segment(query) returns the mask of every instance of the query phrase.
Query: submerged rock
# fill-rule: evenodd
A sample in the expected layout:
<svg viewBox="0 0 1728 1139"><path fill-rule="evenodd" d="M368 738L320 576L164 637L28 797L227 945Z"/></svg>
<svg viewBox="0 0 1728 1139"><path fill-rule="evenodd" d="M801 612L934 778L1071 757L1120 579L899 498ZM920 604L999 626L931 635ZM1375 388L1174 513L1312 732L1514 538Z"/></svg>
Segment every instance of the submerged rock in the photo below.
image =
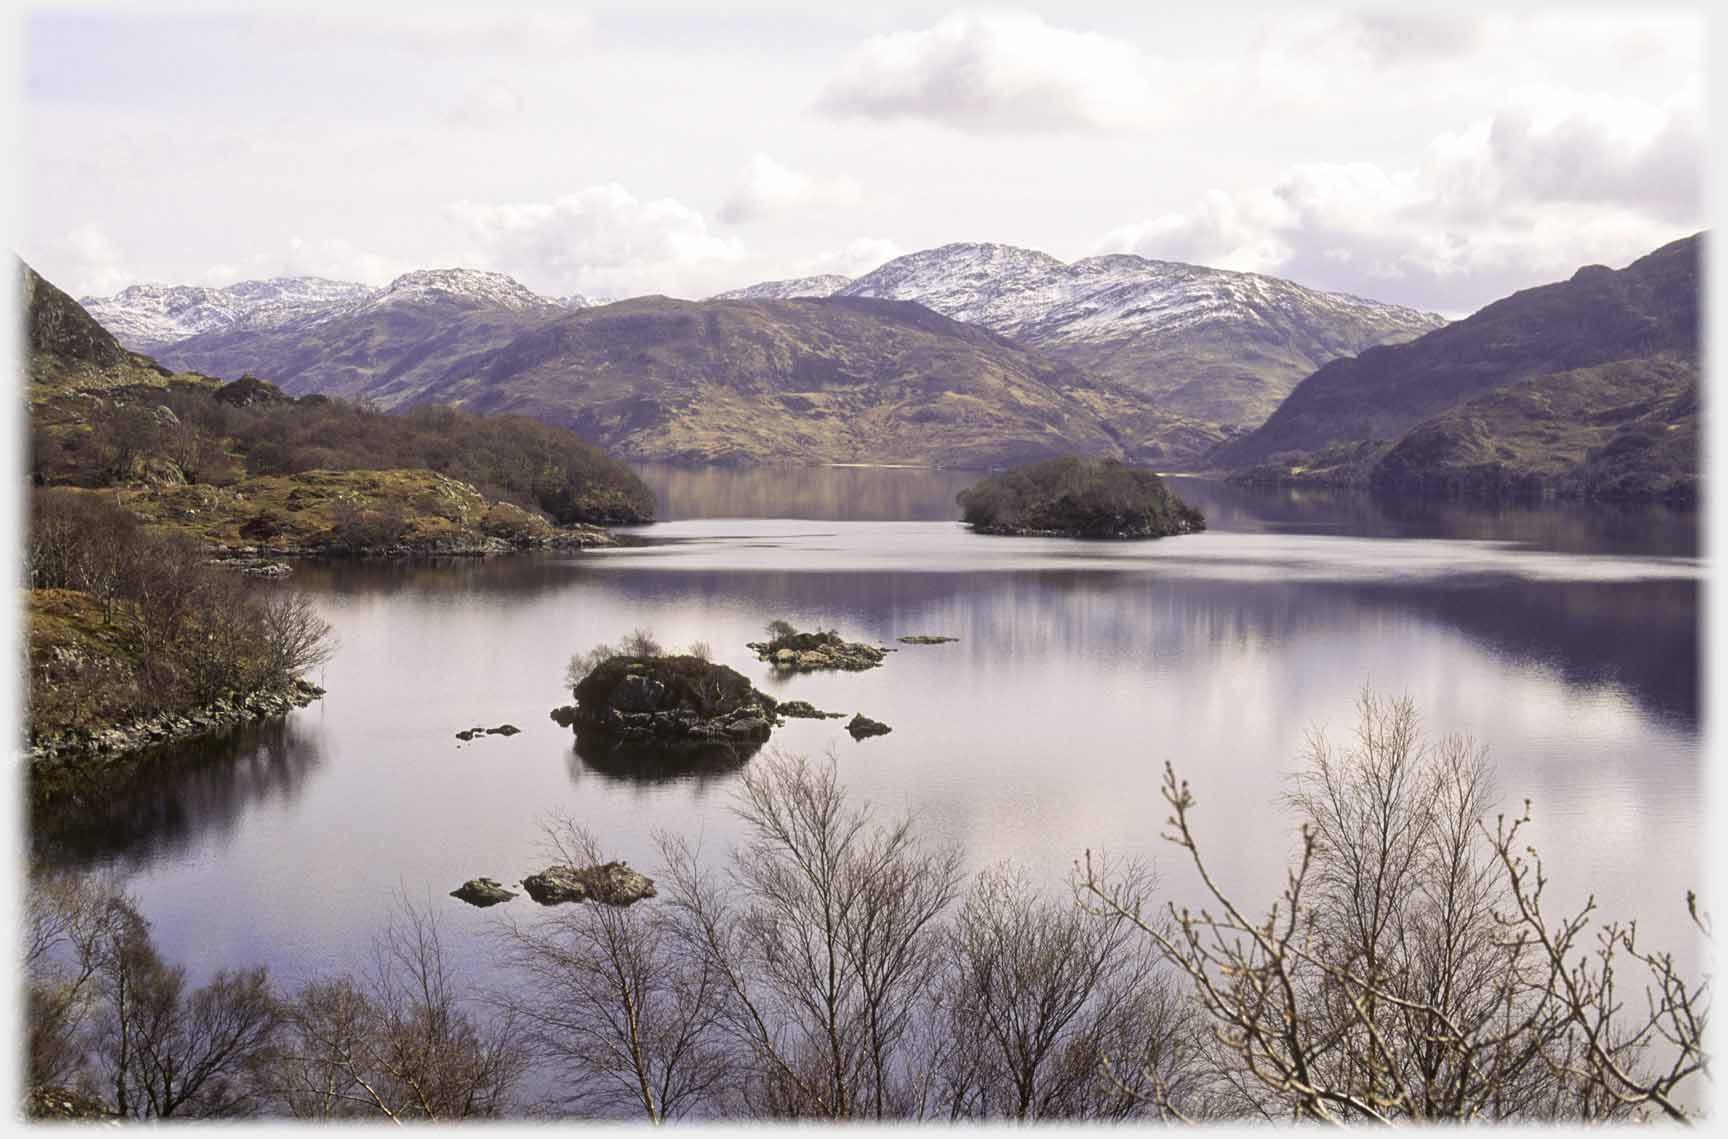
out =
<svg viewBox="0 0 1728 1139"><path fill-rule="evenodd" d="M521 884L533 900L543 905L590 901L617 906L627 906L644 898L656 896L656 889L652 880L622 862L611 862L580 868L564 865L554 865L524 879Z"/></svg>
<svg viewBox="0 0 1728 1139"><path fill-rule="evenodd" d="M926 635L920 634L901 636L896 639L901 643L917 645L930 645L957 642L960 638L943 635Z"/></svg>
<svg viewBox="0 0 1728 1139"><path fill-rule="evenodd" d="M844 718L844 713L825 712L804 701L780 701L777 706L777 711L780 716L791 718L810 718L815 719Z"/></svg>
<svg viewBox="0 0 1728 1139"><path fill-rule="evenodd" d="M456 890L452 891L451 895L472 905L483 908L509 901L519 895L505 888L498 882L490 878L480 877L468 881Z"/></svg>
<svg viewBox="0 0 1728 1139"><path fill-rule="evenodd" d="M502 735L508 737L519 733L521 729L507 723L496 727L486 728L478 726L455 733L457 740L470 741L482 735Z"/></svg>
<svg viewBox="0 0 1728 1139"><path fill-rule="evenodd" d="M857 714L848 724L846 730L853 736L855 740L889 733L892 729L884 723L868 718L861 714Z"/></svg>

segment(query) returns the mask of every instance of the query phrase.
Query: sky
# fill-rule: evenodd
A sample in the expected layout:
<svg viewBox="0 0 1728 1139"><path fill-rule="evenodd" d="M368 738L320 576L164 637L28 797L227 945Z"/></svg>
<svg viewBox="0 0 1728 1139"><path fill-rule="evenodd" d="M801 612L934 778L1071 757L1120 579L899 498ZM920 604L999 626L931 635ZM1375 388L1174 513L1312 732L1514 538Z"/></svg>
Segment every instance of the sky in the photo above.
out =
<svg viewBox="0 0 1728 1139"><path fill-rule="evenodd" d="M1584 263L1620 264L1705 226L1705 25L1700 8L1640 6L1340 9L1108 3L670 4L638 1L540 9L449 10L358 4L287 11L226 8L38 9L22 25L23 228L18 252L74 296L105 295L139 282L216 285L276 275L315 275L381 285L405 270L456 265L505 272L544 295L700 297L757 281L820 273L861 274L898 254L963 240L1034 247L1066 260L1118 252L1270 274L1458 317L1514 290L1566 277Z"/></svg>

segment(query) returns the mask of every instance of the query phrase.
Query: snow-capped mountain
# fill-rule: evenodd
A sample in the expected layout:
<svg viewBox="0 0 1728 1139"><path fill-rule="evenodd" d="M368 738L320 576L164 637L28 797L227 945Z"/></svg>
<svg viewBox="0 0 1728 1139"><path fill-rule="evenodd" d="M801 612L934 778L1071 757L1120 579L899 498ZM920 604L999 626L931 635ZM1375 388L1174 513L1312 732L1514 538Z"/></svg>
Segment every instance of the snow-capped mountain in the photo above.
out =
<svg viewBox="0 0 1728 1139"><path fill-rule="evenodd" d="M198 335L229 330L292 329L314 325L340 316L383 306L426 303L526 312L562 308L580 308L607 302L575 295L559 301L540 296L503 273L453 268L415 271L403 274L382 288L315 277L285 277L240 282L226 287L136 285L105 298L85 297L79 303L125 346L149 354Z"/></svg>
<svg viewBox="0 0 1728 1139"><path fill-rule="evenodd" d="M468 307L483 307L515 312L527 312L561 307L559 302L540 296L505 274L471 269L452 268L413 271L402 275L358 304L349 307L349 311L363 311L385 306L412 303L453 303Z"/></svg>
<svg viewBox="0 0 1728 1139"><path fill-rule="evenodd" d="M818 275L781 280L763 282L717 294L706 299L719 300L820 298L834 295L852 283L852 278L838 275Z"/></svg>
<svg viewBox="0 0 1728 1139"><path fill-rule="evenodd" d="M285 327L328 310L344 307L371 296L374 290L366 285L314 277L281 277L264 280L245 281L221 288L145 284L132 286L106 298L86 297L79 300L83 307L129 349L147 353L162 346L206 332L237 326L264 328Z"/></svg>
<svg viewBox="0 0 1728 1139"><path fill-rule="evenodd" d="M1321 312L1404 324L1425 332L1446 322L1436 315L1347 294L1320 292L1283 279L1120 254L1101 255L1068 264L1041 252L1004 245L959 243L902 256L836 290L842 295L914 300L955 319L978 324L1031 344L1137 332L1171 333L1200 322L1300 312Z"/></svg>
<svg viewBox="0 0 1728 1139"><path fill-rule="evenodd" d="M593 297L583 294L578 293L555 299L555 303L564 308L572 310L580 310L614 303L617 298L607 297Z"/></svg>
<svg viewBox="0 0 1728 1139"><path fill-rule="evenodd" d="M898 257L838 290L837 295L912 300L954 319L981 325L1157 396L1169 410L1235 426L1252 426L1263 420L1295 384L1327 361L1377 345L1408 340L1447 323L1440 316L1346 294L1317 291L1283 279L1119 254L1097 256L1070 263L1033 250L998 244L959 243Z"/></svg>

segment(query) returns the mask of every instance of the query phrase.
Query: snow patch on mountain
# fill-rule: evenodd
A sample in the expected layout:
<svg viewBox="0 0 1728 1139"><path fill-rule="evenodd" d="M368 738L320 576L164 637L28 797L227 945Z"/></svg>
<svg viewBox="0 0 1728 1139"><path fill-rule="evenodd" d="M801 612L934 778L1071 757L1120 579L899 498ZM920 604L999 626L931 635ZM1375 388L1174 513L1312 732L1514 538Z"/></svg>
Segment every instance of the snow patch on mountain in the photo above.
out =
<svg viewBox="0 0 1728 1139"><path fill-rule="evenodd" d="M834 295L850 284L852 279L844 276L829 274L762 282L745 287L716 294L706 299L719 300L821 298Z"/></svg>
<svg viewBox="0 0 1728 1139"><path fill-rule="evenodd" d="M1391 337L1420 334L1447 323L1437 315L1341 293L1320 292L1282 279L1120 254L1097 256L1070 263L1037 251L991 243L957 243L896 258L838 291L838 295L915 301L954 319L977 324L1032 345L1057 345L1116 340L1139 335L1167 336L1205 324L1283 325L1293 321L1306 325L1337 319L1363 321Z"/></svg>
<svg viewBox="0 0 1728 1139"><path fill-rule="evenodd" d="M525 312L560 307L558 303L533 292L506 274L472 269L451 268L418 270L401 275L380 291L350 310L358 312L403 303L454 303L467 307L487 307L516 312Z"/></svg>
<svg viewBox="0 0 1728 1139"><path fill-rule="evenodd" d="M145 352L199 334L237 326L260 328L289 327L329 310L345 307L372 295L374 290L366 285L314 277L278 277L265 280L244 281L222 288L144 284L129 287L109 297L86 297L79 300L84 308L130 350Z"/></svg>

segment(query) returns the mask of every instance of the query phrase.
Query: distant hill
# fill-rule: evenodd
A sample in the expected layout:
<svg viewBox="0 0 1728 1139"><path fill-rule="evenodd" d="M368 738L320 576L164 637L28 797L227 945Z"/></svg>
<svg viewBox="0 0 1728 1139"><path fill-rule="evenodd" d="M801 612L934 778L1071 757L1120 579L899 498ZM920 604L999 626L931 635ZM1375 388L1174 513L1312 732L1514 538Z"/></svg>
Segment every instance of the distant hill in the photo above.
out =
<svg viewBox="0 0 1728 1139"><path fill-rule="evenodd" d="M1163 412L1232 429L1253 428L1265 419L1301 379L1326 362L1378 345L1406 341L1445 324L1437 315L1344 294L1317 291L1282 279L1125 255L1105 255L1067 263L1040 252L1006 245L959 243L898 257L842 288L837 295L912 300L955 319L978 324L1143 394Z"/></svg>
<svg viewBox="0 0 1728 1139"><path fill-rule="evenodd" d="M1602 496L1686 498L1694 493L1697 475L1698 297L1702 234L1666 245L1619 271L1588 265L1564 282L1524 290L1408 344L1379 348L1326 365L1307 378L1260 429L1221 446L1208 460L1250 479L1370 484L1390 489L1576 493Z"/></svg>
<svg viewBox="0 0 1728 1139"><path fill-rule="evenodd" d="M314 277L282 277L248 281L225 287L136 285L109 297L84 297L80 303L128 348L147 354L186 338L239 325L266 327L287 325L363 299L375 291L366 285Z"/></svg>
<svg viewBox="0 0 1728 1139"><path fill-rule="evenodd" d="M1261 423L1298 382L1324 362L1376 345L1407 340L1445 323L1432 314L1265 277L1125 255L1094 257L1070 264L1036 251L1004 245L960 243L897 257L860 278L825 275L764 282L720 294L709 300L778 300L844 296L913 301L960 322L976 324L1067 362L1139 397L1139 411L1120 424L1132 454L1155 461L1188 464L1207 446ZM499 347L499 332L429 328L407 309L358 333L351 318L410 297L453 310L491 310L548 317L609 303L577 294L555 300L538 296L501 274L433 269L405 275L381 290L315 278L279 278L223 288L140 286L84 302L127 345L172 363L229 378L272 370L287 380L290 372L346 370L345 378L319 380L335 390L356 391L372 375L424 350L468 356ZM321 327L337 320L350 323L338 344Z"/></svg>
<svg viewBox="0 0 1728 1139"><path fill-rule="evenodd" d="M224 336L219 350L293 390L363 397L389 409L440 402L482 412L515 412L569 428L617 453L639 458L718 462L911 462L973 468L1068 453L1120 456L1143 438L1189 429L1181 420L1150 410L1133 394L1003 338L908 303L857 299L685 301L641 298L552 317L482 308L426 310L407 304L387 317L368 311L325 322L308 337L265 332ZM182 365L200 364L208 338L195 338L169 354ZM1196 450L1216 440L1202 428L1193 428Z"/></svg>
<svg viewBox="0 0 1728 1139"><path fill-rule="evenodd" d="M19 261L25 334L30 477L35 484L118 498L132 515L212 544L261 543L294 550L401 546L426 552L600 541L591 524L652 520L654 495L631 470L568 432L520 417L478 417L435 407L401 418L321 396L290 398L268 382L248 378L228 384L194 372L177 373L123 347L74 300ZM449 311L448 281L422 280L368 313ZM507 291L492 303L511 303Z"/></svg>

